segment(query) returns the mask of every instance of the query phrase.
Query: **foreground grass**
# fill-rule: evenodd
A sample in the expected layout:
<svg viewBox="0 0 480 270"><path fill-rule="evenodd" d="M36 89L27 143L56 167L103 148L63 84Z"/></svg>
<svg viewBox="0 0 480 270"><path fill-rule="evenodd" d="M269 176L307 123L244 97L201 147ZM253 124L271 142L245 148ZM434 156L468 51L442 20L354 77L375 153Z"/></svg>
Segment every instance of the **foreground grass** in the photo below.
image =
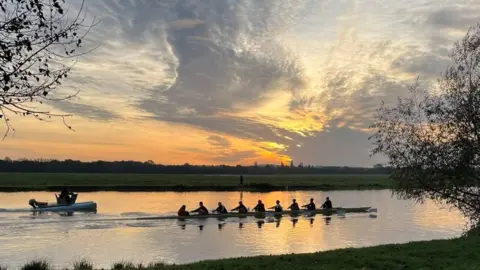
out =
<svg viewBox="0 0 480 270"><path fill-rule="evenodd" d="M57 190L65 186L75 187L76 191L96 191L105 190L128 191L168 191L239 190L239 176L233 175L228 176L212 175L176 175L148 174L101 174L25 173L0 173L0 191ZM387 175L253 175L244 175L244 190L285 190L286 185L291 190L321 190L370 189L387 189L391 187L391 182Z"/></svg>
<svg viewBox="0 0 480 270"><path fill-rule="evenodd" d="M93 264L92 264L86 260L81 260L73 263L73 269L78 270L93 270L94 268Z"/></svg>
<svg viewBox="0 0 480 270"><path fill-rule="evenodd" d="M466 239L440 240L394 245L387 245L355 249L345 249L307 254L253 257L249 258L241 258L213 261L207 261L181 266L172 266L166 269L327 269L406 269L480 269L480 238L476 237Z"/></svg>
<svg viewBox="0 0 480 270"><path fill-rule="evenodd" d="M186 269L197 270L204 269L277 269L351 269L387 269L391 270L398 269L480 269L480 239L479 235L449 240L438 240L385 245L373 247L344 249L307 254L267 256L206 261L191 264L179 265L152 264L147 266L137 265L126 262L112 264L112 269ZM86 268L74 268L74 270L81 270ZM41 268L41 270L50 270L49 269Z"/></svg>
<svg viewBox="0 0 480 270"><path fill-rule="evenodd" d="M36 260L34 261L28 262L28 263L23 266L22 266L21 270L46 270L51 268L51 267L48 261L44 260Z"/></svg>

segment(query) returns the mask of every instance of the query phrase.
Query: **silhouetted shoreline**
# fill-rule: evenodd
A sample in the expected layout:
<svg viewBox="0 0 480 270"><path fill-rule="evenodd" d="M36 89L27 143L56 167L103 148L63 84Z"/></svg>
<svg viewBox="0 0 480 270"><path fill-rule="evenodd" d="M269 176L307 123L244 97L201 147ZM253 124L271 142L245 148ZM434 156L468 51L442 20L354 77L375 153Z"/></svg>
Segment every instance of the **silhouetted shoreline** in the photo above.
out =
<svg viewBox="0 0 480 270"><path fill-rule="evenodd" d="M79 192L117 191L122 192L185 192L208 191L216 191L220 192L225 191L237 191L260 192L285 191L285 187L272 186L268 187L244 186L245 187L233 186L181 186L183 185L175 186L76 186L68 185L69 189ZM287 190L296 191L303 191L313 190L317 191L328 190L370 190L389 189L389 187L378 185L366 185L362 186L346 187L324 186L289 186ZM17 192L40 191L54 191L56 192L61 191L64 186L29 187L0 187L0 192Z"/></svg>

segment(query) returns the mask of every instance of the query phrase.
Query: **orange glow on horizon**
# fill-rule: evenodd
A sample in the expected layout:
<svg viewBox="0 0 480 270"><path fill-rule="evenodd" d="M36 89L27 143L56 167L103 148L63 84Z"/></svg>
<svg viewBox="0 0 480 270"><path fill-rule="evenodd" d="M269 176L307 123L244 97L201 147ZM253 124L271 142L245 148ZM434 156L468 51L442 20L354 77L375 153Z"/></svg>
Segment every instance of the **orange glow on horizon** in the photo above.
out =
<svg viewBox="0 0 480 270"><path fill-rule="evenodd" d="M17 129L16 133L9 136L1 144L3 157L17 158L72 159L87 161L104 160L110 161L119 160L134 160L141 161L152 160L159 164L206 164L251 165L256 162L260 164L268 163L273 164L288 163L291 158L284 153L286 146L273 142L256 142L224 134L215 134L188 126L148 121L140 122L134 127L136 131L132 131L130 126L92 122L81 118L73 118L72 125L75 131L70 131L62 124L57 122L47 123L27 118L15 118L14 124ZM229 141L230 147L215 147L208 144L208 136L217 135ZM185 136L185 134L194 134L194 136ZM244 153L249 153L247 157Z"/></svg>

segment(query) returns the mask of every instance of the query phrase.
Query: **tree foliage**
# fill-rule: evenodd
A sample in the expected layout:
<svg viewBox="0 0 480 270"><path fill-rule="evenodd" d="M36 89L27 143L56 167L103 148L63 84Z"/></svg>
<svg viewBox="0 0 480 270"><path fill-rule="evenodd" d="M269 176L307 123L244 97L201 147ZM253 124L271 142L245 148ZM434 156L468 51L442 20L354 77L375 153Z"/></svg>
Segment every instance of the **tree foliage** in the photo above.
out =
<svg viewBox="0 0 480 270"><path fill-rule="evenodd" d="M396 184L395 192L401 197L421 201L427 198L445 202L458 208L476 225L480 220L480 200L479 179L480 157L480 24L469 29L464 38L455 43L450 55L452 63L438 81L438 89L434 91L421 90L417 82L411 88L411 96L398 99L398 103L392 107L384 104L378 109L372 128L377 132L369 138L374 144L373 155L382 154L389 158L389 165L392 169L391 176Z"/></svg>
<svg viewBox="0 0 480 270"><path fill-rule="evenodd" d="M80 9L74 18L70 19L65 8L65 0L0 0L0 117L4 120L7 127L5 137L12 128L8 116L10 114L35 117L40 120L57 116L63 117L67 115L55 115L47 111L37 110L32 107L33 103L42 103L47 100L71 99L72 95L61 98L53 98L52 92L66 79L71 68L63 63L65 58L72 58L84 53L77 52L82 46L82 40L94 24L85 25L85 16L83 2Z"/></svg>

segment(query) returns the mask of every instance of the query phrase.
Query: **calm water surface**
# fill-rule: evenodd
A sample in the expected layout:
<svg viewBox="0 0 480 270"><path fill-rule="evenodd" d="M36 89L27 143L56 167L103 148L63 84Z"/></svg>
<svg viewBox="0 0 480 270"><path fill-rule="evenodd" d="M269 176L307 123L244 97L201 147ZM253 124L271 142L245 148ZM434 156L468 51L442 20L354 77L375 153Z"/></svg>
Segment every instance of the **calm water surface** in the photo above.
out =
<svg viewBox="0 0 480 270"><path fill-rule="evenodd" d="M466 221L458 211L454 211L429 201L422 205L392 197L389 190L376 191L284 192L256 193L222 192L193 192L185 193L163 192L101 192L83 193L79 195L78 202L91 200L97 202L99 211L95 214L84 214L76 213L72 216L62 216L55 213L36 215L26 212L0 212L0 263L14 270L30 259L47 258L59 268L70 267L75 260L84 258L93 262L96 267L110 267L112 263L124 260L145 263L159 261L171 263L184 263L202 260L244 256L292 253L303 253L349 247L357 247L383 244L456 237L460 235L465 226ZM124 220L114 220L120 218L174 214L181 204L186 204L190 210L202 200L209 209L214 208L219 200L232 209L241 197L248 207L253 207L258 199L262 199L267 206L273 206L278 198L286 208L294 197L302 204L307 202L310 197L315 197L318 205L326 196L330 196L334 205L346 207L371 206L378 209L377 218L371 217L367 214L347 214L344 218L336 216L329 218L317 215L314 219L300 217L296 220L290 217L284 217L278 222L270 222L253 218L232 218L222 221L216 219L179 221L175 220L142 221ZM0 208L9 209L27 208L28 199L54 201L53 193L41 192L0 193Z"/></svg>

